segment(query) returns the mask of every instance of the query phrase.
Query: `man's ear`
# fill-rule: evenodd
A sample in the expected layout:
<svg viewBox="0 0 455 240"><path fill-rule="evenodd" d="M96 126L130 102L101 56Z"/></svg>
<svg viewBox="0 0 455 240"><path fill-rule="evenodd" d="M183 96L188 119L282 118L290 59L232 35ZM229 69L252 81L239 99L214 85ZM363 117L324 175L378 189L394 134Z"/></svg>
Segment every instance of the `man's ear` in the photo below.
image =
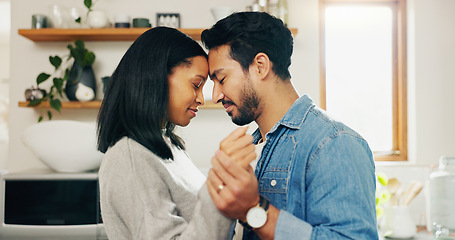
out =
<svg viewBox="0 0 455 240"><path fill-rule="evenodd" d="M272 64L267 54L260 52L255 57L252 64L250 66L250 74L252 73L262 80L266 78L271 70L272 66Z"/></svg>

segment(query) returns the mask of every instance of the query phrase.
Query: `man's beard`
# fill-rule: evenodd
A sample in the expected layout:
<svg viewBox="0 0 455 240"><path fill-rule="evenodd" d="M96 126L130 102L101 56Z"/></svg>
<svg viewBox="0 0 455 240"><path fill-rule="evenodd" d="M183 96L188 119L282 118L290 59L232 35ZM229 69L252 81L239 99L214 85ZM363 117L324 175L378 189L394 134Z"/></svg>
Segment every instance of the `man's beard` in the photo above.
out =
<svg viewBox="0 0 455 240"><path fill-rule="evenodd" d="M248 124L257 119L257 112L259 104L259 98L254 88L247 82L241 92L241 101L238 105L236 104L238 111L238 116L234 117L232 116L232 112L229 113L234 123L241 126Z"/></svg>

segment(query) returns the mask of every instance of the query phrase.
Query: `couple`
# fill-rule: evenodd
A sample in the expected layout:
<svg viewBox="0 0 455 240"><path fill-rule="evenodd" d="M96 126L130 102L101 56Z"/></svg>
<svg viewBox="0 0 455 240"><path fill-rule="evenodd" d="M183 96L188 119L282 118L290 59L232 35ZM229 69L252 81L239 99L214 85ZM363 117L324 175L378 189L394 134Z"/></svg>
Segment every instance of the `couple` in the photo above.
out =
<svg viewBox="0 0 455 240"><path fill-rule="evenodd" d="M289 70L293 45L292 35L282 22L266 13L241 12L230 15L202 33L202 41L209 50L208 56L198 43L175 29L159 27L149 30L140 36L127 51L109 81L98 119L99 150L106 153L99 172L102 215L108 237L114 239L232 239L234 219L243 225L243 239L377 239L375 200L375 182L373 157L366 141L351 129L329 118L306 96L299 97L290 80ZM239 128L222 141L211 162L212 166L207 178L195 167L186 153L183 141L173 131L175 126L186 126L196 114L198 106L205 104L202 89L209 74L214 83L213 101L222 103L234 123L244 125L255 121L259 127L252 135L245 134L246 128ZM254 171L249 163L256 158L255 148L263 148Z"/></svg>

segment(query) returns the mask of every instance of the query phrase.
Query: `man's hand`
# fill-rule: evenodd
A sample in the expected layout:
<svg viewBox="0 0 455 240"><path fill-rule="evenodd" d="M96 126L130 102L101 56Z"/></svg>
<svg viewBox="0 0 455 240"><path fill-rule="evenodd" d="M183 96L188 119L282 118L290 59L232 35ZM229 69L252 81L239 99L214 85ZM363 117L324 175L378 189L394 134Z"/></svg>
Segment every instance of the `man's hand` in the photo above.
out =
<svg viewBox="0 0 455 240"><path fill-rule="evenodd" d="M247 211L252 207L259 203L258 183L255 175L250 165L248 164L244 167L234 161L222 151L218 151L212 159L212 169L210 169L207 182L207 186L210 194L216 206L224 216L231 218L238 219L245 221ZM220 186L224 186L221 189Z"/></svg>

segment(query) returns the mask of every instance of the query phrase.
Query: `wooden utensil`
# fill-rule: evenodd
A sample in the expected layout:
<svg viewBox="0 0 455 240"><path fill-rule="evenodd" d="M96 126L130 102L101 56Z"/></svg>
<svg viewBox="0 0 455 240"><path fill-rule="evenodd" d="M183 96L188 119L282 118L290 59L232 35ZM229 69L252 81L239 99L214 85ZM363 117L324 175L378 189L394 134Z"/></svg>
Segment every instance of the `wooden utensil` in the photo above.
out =
<svg viewBox="0 0 455 240"><path fill-rule="evenodd" d="M406 196L404 201L404 205L407 206L408 206L413 199L419 194L423 187L423 184L420 182L415 182L411 190Z"/></svg>
<svg viewBox="0 0 455 240"><path fill-rule="evenodd" d="M399 205L398 204L397 194L399 187L400 189L401 183L398 179L394 178L390 178L388 182L386 186L387 186L387 189L391 195L390 198L390 204L393 206Z"/></svg>

